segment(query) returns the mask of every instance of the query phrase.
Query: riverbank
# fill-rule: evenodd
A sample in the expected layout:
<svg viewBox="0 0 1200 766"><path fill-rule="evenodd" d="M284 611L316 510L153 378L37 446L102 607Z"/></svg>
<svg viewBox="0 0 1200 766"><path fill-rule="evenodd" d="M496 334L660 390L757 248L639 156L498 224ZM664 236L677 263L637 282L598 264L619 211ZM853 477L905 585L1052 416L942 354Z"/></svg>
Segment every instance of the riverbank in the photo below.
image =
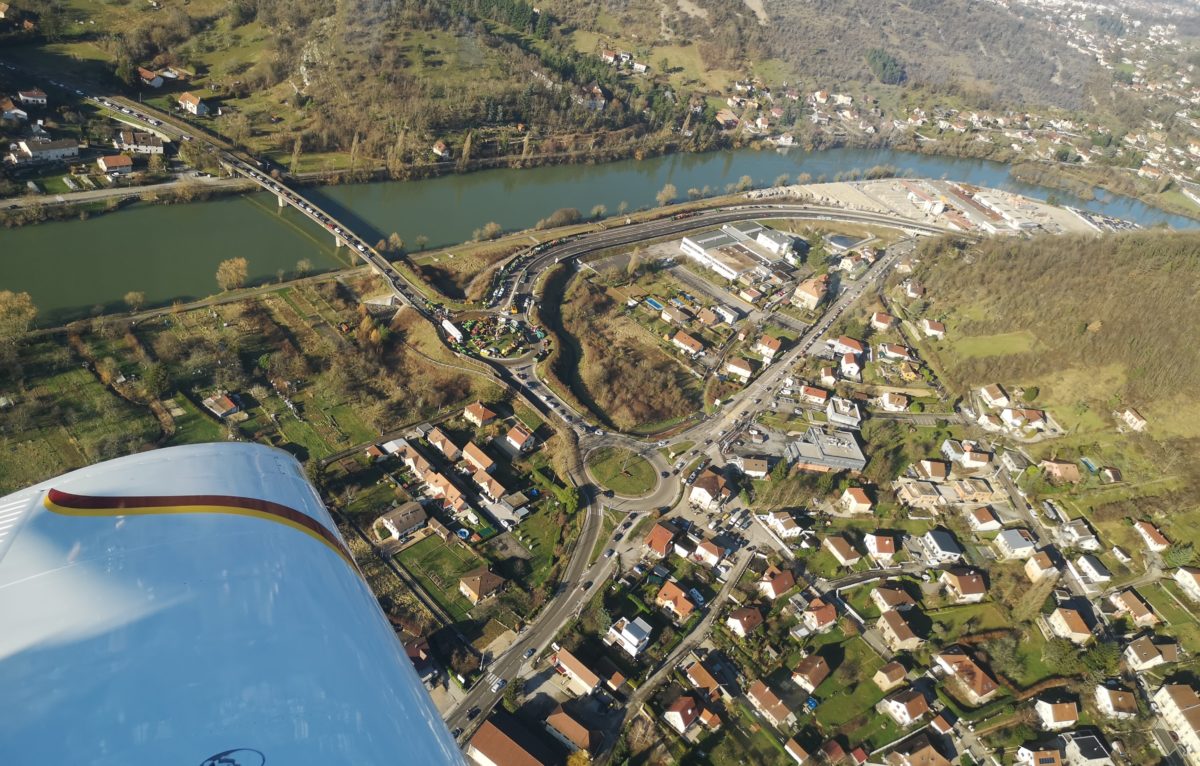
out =
<svg viewBox="0 0 1200 766"><path fill-rule="evenodd" d="M94 216L115 212L134 204L169 205L213 200L225 196L240 195L256 191L259 187L251 181L244 179L214 179L202 182L198 180L182 179L174 182L80 192L72 195L41 195L33 199L19 198L8 203L8 208L0 212L0 227L13 228L34 224L75 219L85 221Z"/></svg>

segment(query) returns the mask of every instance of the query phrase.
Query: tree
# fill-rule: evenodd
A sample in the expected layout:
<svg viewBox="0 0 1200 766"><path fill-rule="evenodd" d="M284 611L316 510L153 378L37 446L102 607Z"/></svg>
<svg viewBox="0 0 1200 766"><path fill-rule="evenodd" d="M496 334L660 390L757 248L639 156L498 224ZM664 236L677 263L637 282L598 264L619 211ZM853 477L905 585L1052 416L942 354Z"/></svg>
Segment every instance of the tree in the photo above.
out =
<svg viewBox="0 0 1200 766"><path fill-rule="evenodd" d="M749 175L744 175L737 181L736 190L740 192L750 190L753 186L753 178Z"/></svg>
<svg viewBox="0 0 1200 766"><path fill-rule="evenodd" d="M604 217L607 212L606 206L602 204L596 204L591 210L591 217L598 220Z"/></svg>
<svg viewBox="0 0 1200 766"><path fill-rule="evenodd" d="M903 63L884 50L876 48L867 52L867 62L876 78L886 84L900 84L906 80L906 72Z"/></svg>
<svg viewBox="0 0 1200 766"><path fill-rule="evenodd" d="M493 221L486 224L481 228L474 231L474 239L478 241L487 241L496 239L501 235L503 230L499 223Z"/></svg>
<svg viewBox="0 0 1200 766"><path fill-rule="evenodd" d="M568 757L566 762L567 766L588 766L591 762L591 758L587 750L583 749L579 749L574 752Z"/></svg>
<svg viewBox="0 0 1200 766"><path fill-rule="evenodd" d="M240 288L245 285L248 278L248 260L242 256L221 261L216 272L216 280L220 288L226 291Z"/></svg>
<svg viewBox="0 0 1200 766"><path fill-rule="evenodd" d="M776 187L782 187L788 185L790 178L789 174L785 173L776 178L773 185Z"/></svg>
<svg viewBox="0 0 1200 766"><path fill-rule="evenodd" d="M298 135L294 143L289 168L290 172L294 175L298 172L300 165L300 161L302 153L302 139Z"/></svg>
<svg viewBox="0 0 1200 766"><path fill-rule="evenodd" d="M138 291L129 291L124 296L124 302L129 308L131 312L136 312L141 308L145 301L145 296L144 292Z"/></svg>
<svg viewBox="0 0 1200 766"><path fill-rule="evenodd" d="M422 252L426 247L428 245L429 239L425 234L419 234L415 239L415 243L417 247Z"/></svg>
<svg viewBox="0 0 1200 766"><path fill-rule="evenodd" d="M660 206L665 206L671 203L677 196L677 189L673 184L667 183L656 196L656 200Z"/></svg>
<svg viewBox="0 0 1200 766"><path fill-rule="evenodd" d="M162 173L166 168L166 162L164 156L161 154L153 154L149 156L148 165L148 170L152 173Z"/></svg>
<svg viewBox="0 0 1200 766"><path fill-rule="evenodd" d="M37 315L37 309L29 293L0 290L0 344L17 342L29 329Z"/></svg>
<svg viewBox="0 0 1200 766"><path fill-rule="evenodd" d="M1081 664L1078 649L1070 641L1060 638L1054 638L1047 642L1043 648L1042 654L1044 662L1050 667L1055 669L1061 675L1068 676L1073 675L1079 671Z"/></svg>
<svg viewBox="0 0 1200 766"><path fill-rule="evenodd" d="M302 258L296 262L296 270L298 274L303 275L309 273L312 269L312 264L310 260L306 258Z"/></svg>
<svg viewBox="0 0 1200 766"><path fill-rule="evenodd" d="M1163 554L1163 560L1165 567L1173 569L1191 564L1195 556L1195 551L1192 543L1175 544Z"/></svg>
<svg viewBox="0 0 1200 766"><path fill-rule="evenodd" d="M397 232L393 232L388 239L389 248L394 252L398 254L404 254L405 244L403 240Z"/></svg>
<svg viewBox="0 0 1200 766"><path fill-rule="evenodd" d="M169 390L171 381L165 365L158 363L151 363L143 367L142 378L147 393L155 398L159 398Z"/></svg>

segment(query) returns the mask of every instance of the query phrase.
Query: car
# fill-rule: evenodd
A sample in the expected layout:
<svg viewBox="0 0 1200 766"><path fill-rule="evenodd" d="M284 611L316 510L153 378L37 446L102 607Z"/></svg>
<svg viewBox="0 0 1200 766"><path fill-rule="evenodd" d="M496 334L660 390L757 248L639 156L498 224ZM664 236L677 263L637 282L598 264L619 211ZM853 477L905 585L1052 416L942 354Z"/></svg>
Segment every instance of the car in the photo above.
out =
<svg viewBox="0 0 1200 766"><path fill-rule="evenodd" d="M661 477L663 478L667 478L670 476L670 472L665 470L661 472Z"/></svg>
<svg viewBox="0 0 1200 766"><path fill-rule="evenodd" d="M628 520L621 525L622 530L623 529L627 529L631 526L632 522Z"/></svg>
<svg viewBox="0 0 1200 766"><path fill-rule="evenodd" d="M531 647L523 654L523 659L528 659L532 657L536 653L536 649Z"/></svg>
<svg viewBox="0 0 1200 766"><path fill-rule="evenodd" d="M453 737L456 739L462 735L463 731L463 727L457 727L451 732Z"/></svg>
<svg viewBox="0 0 1200 766"><path fill-rule="evenodd" d="M624 534L619 532L615 535L614 539L615 541L619 541L623 538Z"/></svg>
<svg viewBox="0 0 1200 766"><path fill-rule="evenodd" d="M610 548L605 551L604 556L606 558L611 558L614 554L615 556L615 550L611 548Z"/></svg>
<svg viewBox="0 0 1200 766"><path fill-rule="evenodd" d="M473 707L467 714L467 718L469 721L474 719L479 715L481 711L479 707Z"/></svg>
<svg viewBox="0 0 1200 766"><path fill-rule="evenodd" d="M507 681L504 679L497 679L490 687L491 692L495 693L500 691L502 689L507 685Z"/></svg>

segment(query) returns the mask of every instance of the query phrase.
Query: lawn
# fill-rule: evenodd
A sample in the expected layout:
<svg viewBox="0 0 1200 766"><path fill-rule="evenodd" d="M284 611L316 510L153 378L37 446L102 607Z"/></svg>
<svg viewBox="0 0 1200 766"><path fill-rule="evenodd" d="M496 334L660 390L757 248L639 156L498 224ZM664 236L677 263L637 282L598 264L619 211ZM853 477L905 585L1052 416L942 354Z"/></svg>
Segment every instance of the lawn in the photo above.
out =
<svg viewBox="0 0 1200 766"><path fill-rule="evenodd" d="M1181 642L1188 651L1194 653L1200 650L1200 634L1196 629L1196 619L1190 614L1172 597L1171 584L1159 583L1152 586L1142 587L1137 590L1156 612L1168 625L1170 630ZM1177 590L1173 592L1182 600Z"/></svg>
<svg viewBox="0 0 1200 766"><path fill-rule="evenodd" d="M555 562L555 550L561 537L569 536L568 531L556 522L557 513L552 511L549 501L541 508L522 521L518 529L519 536L533 556L530 561L531 571L527 585L532 588L542 584L548 579ZM576 524L581 514L576 514L576 519L569 523Z"/></svg>
<svg viewBox="0 0 1200 766"><path fill-rule="evenodd" d="M1006 333L976 336L966 336L953 339L950 343L952 349L959 357L966 358L1011 355L1032 351L1038 341L1030 331L1015 331Z"/></svg>
<svg viewBox="0 0 1200 766"><path fill-rule="evenodd" d="M594 479L603 487L621 496L632 497L642 496L650 493L655 487L657 482L653 466L645 459L627 449L605 447L590 453L587 457L588 469Z"/></svg>
<svg viewBox="0 0 1200 766"><path fill-rule="evenodd" d="M943 626L947 641L952 641L964 635L1008 626L1008 621L995 605L986 603L947 607L939 610L928 612L927 616L935 622Z"/></svg>
<svg viewBox="0 0 1200 766"><path fill-rule="evenodd" d="M1027 637L1017 645L1017 656L1020 663L1021 672L1010 679L1016 684L1026 689L1041 680L1057 674L1056 670L1046 664L1043 658L1043 651L1046 641L1040 630L1033 628L1027 631Z"/></svg>
<svg viewBox="0 0 1200 766"><path fill-rule="evenodd" d="M606 507L603 512L602 525L601 533L594 546L589 558L589 563L593 563L598 559L602 552L609 543L609 538L612 533L620 522L624 515L620 514Z"/></svg>
<svg viewBox="0 0 1200 766"><path fill-rule="evenodd" d="M422 585L432 598L457 621L464 620L472 608L471 603L458 590L459 578L484 564L484 560L466 546L455 542L447 542L436 536L429 536L398 554L396 558Z"/></svg>
<svg viewBox="0 0 1200 766"><path fill-rule="evenodd" d="M866 742L875 749L899 736L901 728L889 717L876 713L873 706L886 695L872 680L874 674L885 662L860 637L856 636L845 641L833 650L844 653L840 661L833 665L833 673L816 690L814 695L820 702L815 714L816 719L827 735L840 734L853 743ZM852 668L853 672L847 676L846 667Z"/></svg>

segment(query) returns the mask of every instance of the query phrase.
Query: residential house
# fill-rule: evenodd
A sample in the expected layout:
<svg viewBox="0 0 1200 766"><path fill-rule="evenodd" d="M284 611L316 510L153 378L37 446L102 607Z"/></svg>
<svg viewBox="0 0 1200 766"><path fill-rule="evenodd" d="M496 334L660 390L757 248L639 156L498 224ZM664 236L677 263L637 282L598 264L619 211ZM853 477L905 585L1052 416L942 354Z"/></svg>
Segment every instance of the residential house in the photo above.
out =
<svg viewBox="0 0 1200 766"><path fill-rule="evenodd" d="M951 533L944 529L935 528L927 532L921 539L921 543L929 560L935 563L953 563L961 560L963 551Z"/></svg>
<svg viewBox="0 0 1200 766"><path fill-rule="evenodd" d="M600 744L602 737L600 732L590 730L577 719L570 715L560 703L546 719L544 723L547 732L572 752L581 751L591 752L592 748Z"/></svg>
<svg viewBox="0 0 1200 766"><path fill-rule="evenodd" d="M210 110L208 106L197 96L188 91L178 97L178 103L179 107L189 114L202 117L208 115Z"/></svg>
<svg viewBox="0 0 1200 766"><path fill-rule="evenodd" d="M738 357L727 360L725 367L725 371L740 378L744 381L748 381L753 373L753 368L748 359Z"/></svg>
<svg viewBox="0 0 1200 766"><path fill-rule="evenodd" d="M862 369L855 354L843 354L839 363L839 371L842 376L849 380L855 381L859 380Z"/></svg>
<svg viewBox="0 0 1200 766"><path fill-rule="evenodd" d="M447 144L442 140L438 140L432 145L431 150L434 155L440 159L445 159L450 157L451 151Z"/></svg>
<svg viewBox="0 0 1200 766"><path fill-rule="evenodd" d="M1127 589L1110 595L1109 600L1114 607L1117 615L1127 615L1131 622L1138 627L1152 627L1159 623L1159 618L1133 589Z"/></svg>
<svg viewBox="0 0 1200 766"><path fill-rule="evenodd" d="M21 90L17 93L19 101L24 105L39 106L43 107L48 105L48 97L46 93L39 88L34 88L27 90Z"/></svg>
<svg viewBox="0 0 1200 766"><path fill-rule="evenodd" d="M699 354L704 350L704 344L684 331L680 330L673 337L671 341L675 347L694 357Z"/></svg>
<svg viewBox="0 0 1200 766"><path fill-rule="evenodd" d="M763 617L761 611L754 607L741 607L730 612L726 622L727 627L740 638L745 638L759 626L763 623Z"/></svg>
<svg viewBox="0 0 1200 766"><path fill-rule="evenodd" d="M983 403L989 407L997 409L1008 407L1011 402L1006 392L999 384L991 384L980 389L979 394Z"/></svg>
<svg viewBox="0 0 1200 766"><path fill-rule="evenodd" d="M706 326L713 326L717 324L721 321L721 317L716 312L711 309L706 307L697 312L696 319Z"/></svg>
<svg viewBox="0 0 1200 766"><path fill-rule="evenodd" d="M928 481L923 481L900 479L895 482L893 486L897 499L900 503L910 508L925 510L933 510L940 506L945 505L946 500L938 490L938 485Z"/></svg>
<svg viewBox="0 0 1200 766"><path fill-rule="evenodd" d="M903 665L896 661L891 661L882 666L873 676L873 681L882 691L887 692L899 685L906 679L907 672Z"/></svg>
<svg viewBox="0 0 1200 766"><path fill-rule="evenodd" d="M768 479L770 466L766 458L754 457L744 457L740 460L742 473L747 477L753 479Z"/></svg>
<svg viewBox="0 0 1200 766"><path fill-rule="evenodd" d="M498 502L508 494L508 489L494 477L484 471L478 471L472 476L473 480L485 496L493 502Z"/></svg>
<svg viewBox="0 0 1200 766"><path fill-rule="evenodd" d="M829 288L829 278L827 274L822 276L804 280L797 285L790 299L791 304L802 309L812 311L817 309L827 296Z"/></svg>
<svg viewBox="0 0 1200 766"><path fill-rule="evenodd" d="M0 98L0 119L18 122L24 122L28 120L28 113L22 109L9 97Z"/></svg>
<svg viewBox="0 0 1200 766"><path fill-rule="evenodd" d="M903 727L911 726L931 711L927 699L923 693L911 687L885 698L880 704L884 712Z"/></svg>
<svg viewBox="0 0 1200 766"><path fill-rule="evenodd" d="M1123 658L1130 668L1136 672L1141 672L1164 664L1178 661L1180 654L1180 648L1178 644L1168 639L1162 639L1157 642L1152 635L1145 635L1134 640L1127 646L1123 654Z"/></svg>
<svg viewBox="0 0 1200 766"><path fill-rule="evenodd" d="M832 629L836 623L837 613L835 606L831 602L819 597L810 600L801 617L803 624L811 631L819 633Z"/></svg>
<svg viewBox="0 0 1200 766"><path fill-rule="evenodd" d="M1058 731L1070 728L1078 722L1079 716L1079 711L1077 703L1073 701L1061 702L1052 702L1045 699L1038 699L1035 704L1035 710L1042 728L1049 731Z"/></svg>
<svg viewBox="0 0 1200 766"><path fill-rule="evenodd" d="M659 316L663 321L671 324L684 325L691 319L691 315L683 309L673 305L666 305Z"/></svg>
<svg viewBox="0 0 1200 766"><path fill-rule="evenodd" d="M667 707L663 714L664 720L678 733L682 735L698 720L700 707L696 699L688 694L683 694Z"/></svg>
<svg viewBox="0 0 1200 766"><path fill-rule="evenodd" d="M639 617L631 621L627 618L622 617L611 625L604 638L605 643L611 645L615 643L623 649L631 657L636 658L649 644L653 628L643 618Z"/></svg>
<svg viewBox="0 0 1200 766"><path fill-rule="evenodd" d="M1129 407L1120 412L1119 416L1121 421L1130 429L1137 432L1141 432L1145 430L1147 426L1147 422L1136 409Z"/></svg>
<svg viewBox="0 0 1200 766"><path fill-rule="evenodd" d="M998 692L1000 687L995 678L975 661L965 650L956 647L952 647L936 655L935 664L949 676L958 680L969 702L974 705L981 705L992 699Z"/></svg>
<svg viewBox="0 0 1200 766"><path fill-rule="evenodd" d="M1135 696L1129 690L1122 688L1113 688L1103 685L1096 685L1095 694L1097 707L1101 714L1112 719L1131 719L1136 717L1138 713L1138 708Z"/></svg>
<svg viewBox="0 0 1200 766"><path fill-rule="evenodd" d="M839 503L842 509L847 513L869 513L874 505L864 489L857 487L848 487L843 493L840 498Z"/></svg>
<svg viewBox="0 0 1200 766"><path fill-rule="evenodd" d="M679 535L679 531L672 522L659 521L652 528L645 539L645 545L653 555L661 558L666 556L673 550L675 538Z"/></svg>
<svg viewBox="0 0 1200 766"><path fill-rule="evenodd" d="M1180 587L1184 594L1194 601L1200 602L1200 568L1189 566L1184 566L1176 570L1173 577Z"/></svg>
<svg viewBox="0 0 1200 766"><path fill-rule="evenodd" d="M797 393L799 401L803 404L819 406L824 406L830 397L829 391L816 387L802 384Z"/></svg>
<svg viewBox="0 0 1200 766"><path fill-rule="evenodd" d="M890 330L896 324L896 319L892 315L882 312L876 312L871 315L870 323L871 329L882 332Z"/></svg>
<svg viewBox="0 0 1200 766"><path fill-rule="evenodd" d="M1033 556L1036 550L1036 538L1029 530L1022 528L1003 530L995 539L994 544L1001 557L1007 559L1025 560Z"/></svg>
<svg viewBox="0 0 1200 766"><path fill-rule="evenodd" d="M1149 522L1143 520L1139 520L1134 524L1134 528L1141 537L1150 551L1160 553L1168 549L1171 544L1168 538L1154 525Z"/></svg>
<svg viewBox="0 0 1200 766"><path fill-rule="evenodd" d="M532 450L535 445L535 439L532 432L521 423L517 423L510 428L505 437L508 444L515 450L522 453Z"/></svg>
<svg viewBox="0 0 1200 766"><path fill-rule="evenodd" d="M423 683L430 683L439 673L438 665L435 661L427 638L418 637L404 643L405 651L419 677Z"/></svg>
<svg viewBox="0 0 1200 766"><path fill-rule="evenodd" d="M15 158L16 164L33 164L47 162L55 162L77 158L79 154L79 142L75 139L45 140L22 139L17 142L17 152L8 154L10 159ZM0 104L0 116L4 111L3 104Z"/></svg>
<svg viewBox="0 0 1200 766"><path fill-rule="evenodd" d="M542 740L531 732L515 717L502 712L497 712L488 717L471 738L464 751L467 757L479 766L557 766L561 761L561 757L551 751Z"/></svg>
<svg viewBox="0 0 1200 766"><path fill-rule="evenodd" d="M1102 546L1095 532L1090 525L1084 518L1080 517L1072 520L1062 525L1059 530L1059 534L1061 541L1064 546L1076 548L1087 551L1099 551Z"/></svg>
<svg viewBox="0 0 1200 766"><path fill-rule="evenodd" d="M848 354L859 355L865 352L865 344L861 341L851 337L844 335L826 342L834 354L841 355Z"/></svg>
<svg viewBox="0 0 1200 766"><path fill-rule="evenodd" d="M491 410L480 401L476 401L466 407L463 412L463 418L477 427L481 427L492 422L497 418L497 414Z"/></svg>
<svg viewBox="0 0 1200 766"><path fill-rule="evenodd" d="M875 532L864 535L864 546L869 557L877 564L883 565L892 564L896 551L896 539L892 536Z"/></svg>
<svg viewBox="0 0 1200 766"><path fill-rule="evenodd" d="M695 480L689 494L689 503L710 510L716 510L734 494L723 476L711 467L704 470Z"/></svg>
<svg viewBox="0 0 1200 766"><path fill-rule="evenodd" d="M860 424L862 418L858 406L852 400L834 396L829 398L826 408L827 421L835 425L857 428Z"/></svg>
<svg viewBox="0 0 1200 766"><path fill-rule="evenodd" d="M461 577L459 583L459 592L474 605L495 595L503 588L505 581L502 577L492 572L485 566L469 572Z"/></svg>
<svg viewBox="0 0 1200 766"><path fill-rule="evenodd" d="M655 598L655 605L660 608L664 608L672 614L676 622L685 622L691 615L695 609L695 605L680 586L676 583L668 581L662 585Z"/></svg>
<svg viewBox="0 0 1200 766"><path fill-rule="evenodd" d="M812 693L830 675L830 666L824 657L814 652L803 658L797 665L792 674L792 681L807 692Z"/></svg>
<svg viewBox="0 0 1200 766"><path fill-rule="evenodd" d="M1078 465L1072 462L1053 460L1042 460L1039 465L1043 469L1048 480L1057 484L1066 483L1077 484L1083 480Z"/></svg>
<svg viewBox="0 0 1200 766"><path fill-rule="evenodd" d="M1077 645L1081 646L1089 642L1093 636L1092 632L1080 612L1074 609L1065 607L1057 607L1047 619L1047 623L1054 636L1066 639Z"/></svg>
<svg viewBox="0 0 1200 766"><path fill-rule="evenodd" d="M995 532L1002 528L1002 524L995 514L988 507L978 507L966 511L965 514L968 525L974 532L979 533Z"/></svg>
<svg viewBox="0 0 1200 766"><path fill-rule="evenodd" d="M761 679L754 682L749 688L746 693L747 698L755 709L765 719L777 728L790 727L795 725L795 714Z"/></svg>
<svg viewBox="0 0 1200 766"><path fill-rule="evenodd" d="M724 686L720 683L702 663L697 660L694 660L684 668L684 674L691 686L699 692L704 700L714 702L723 697L727 697L728 693Z"/></svg>
<svg viewBox="0 0 1200 766"><path fill-rule="evenodd" d="M881 409L886 412L901 412L906 411L909 406L909 398L903 394L892 392L886 392L876 399Z"/></svg>
<svg viewBox="0 0 1200 766"><path fill-rule="evenodd" d="M773 530L779 537L785 540L799 537L803 532L803 528L789 512L781 510L768 514L764 517L769 528Z"/></svg>
<svg viewBox="0 0 1200 766"><path fill-rule="evenodd" d="M951 766L951 762L942 755L934 746L929 737L924 731L915 736L906 738L891 751L886 757L886 761L889 766Z"/></svg>
<svg viewBox="0 0 1200 766"><path fill-rule="evenodd" d="M1063 755L1063 743L1056 739L1048 742L1031 743L1018 748L1015 755L1015 763L1021 766L1064 766Z"/></svg>
<svg viewBox="0 0 1200 766"><path fill-rule="evenodd" d="M391 509L376 519L372 526L378 540L385 541L384 536L380 532L380 527L388 532L388 540L399 540L415 530L425 525L428 517L420 503L410 501Z"/></svg>
<svg viewBox="0 0 1200 766"><path fill-rule="evenodd" d="M698 545L695 552L691 558L710 567L715 567L719 565L724 556L724 551L721 547L711 540L705 540Z"/></svg>
<svg viewBox="0 0 1200 766"><path fill-rule="evenodd" d="M826 537L823 541L822 546L831 552L834 558L844 567L851 567L857 564L861 560L861 556L845 538L839 535L833 535Z"/></svg>
<svg viewBox="0 0 1200 766"><path fill-rule="evenodd" d="M918 478L935 482L940 482L944 481L948 478L950 470L949 464L944 461L929 459L923 459L914 464L912 469Z"/></svg>
<svg viewBox="0 0 1200 766"><path fill-rule="evenodd" d="M892 585L885 583L871 589L870 598L881 613L893 610L906 610L916 606L916 602L908 592L898 585Z"/></svg>
<svg viewBox="0 0 1200 766"><path fill-rule="evenodd" d="M137 71L139 78L143 84L149 87L157 89L163 85L164 81L163 77L156 72L143 67L138 67Z"/></svg>
<svg viewBox="0 0 1200 766"><path fill-rule="evenodd" d="M1153 698L1166 729L1175 733L1184 750L1194 755L1200 752L1200 696L1193 687L1183 684L1165 684L1154 694Z"/></svg>
<svg viewBox="0 0 1200 766"><path fill-rule="evenodd" d="M439 427L436 427L429 432L426 438L429 444L441 452L446 459L452 463L457 461L463 453Z"/></svg>
<svg viewBox="0 0 1200 766"><path fill-rule="evenodd" d="M1106 743L1097 733L1088 732L1072 732L1062 735L1067 741L1065 749L1065 762L1070 766L1115 766Z"/></svg>
<svg viewBox="0 0 1200 766"><path fill-rule="evenodd" d="M883 613L876 624L876 628L884 638L888 646L894 651L912 651L918 648L924 641L917 636L908 622L900 611L893 610Z"/></svg>
<svg viewBox="0 0 1200 766"><path fill-rule="evenodd" d="M202 400L202 405L220 419L225 419L240 411L240 406L226 394L211 395Z"/></svg>
<svg viewBox="0 0 1200 766"><path fill-rule="evenodd" d="M925 318L923 318L920 323L921 329L925 336L940 339L944 338L946 333L946 328L943 323Z"/></svg>
<svg viewBox="0 0 1200 766"><path fill-rule="evenodd" d="M559 649L550 659L557 672L565 678L567 682L568 689L578 696L586 696L595 692L600 686L601 682L599 676L588 667L579 659L566 649Z"/></svg>
<svg viewBox="0 0 1200 766"><path fill-rule="evenodd" d="M1097 557L1089 554L1085 554L1078 557L1075 561L1076 571L1087 580L1089 584L1102 584L1111 581L1112 577L1111 573Z"/></svg>
<svg viewBox="0 0 1200 766"><path fill-rule="evenodd" d="M162 139L152 133L121 130L113 140L113 146L120 151L125 151L140 154L164 154L164 145Z"/></svg>
<svg viewBox="0 0 1200 766"><path fill-rule="evenodd" d="M784 747L785 751L793 760L796 764L801 765L805 763L809 757L808 753L793 737L787 741Z"/></svg>
<svg viewBox="0 0 1200 766"><path fill-rule="evenodd" d="M898 362L896 361L910 362L914 361L913 352L907 347L903 345L892 343L881 343L878 347L878 358L885 361Z"/></svg>
<svg viewBox="0 0 1200 766"><path fill-rule="evenodd" d="M822 366L819 370L818 380L822 386L834 386L838 381L838 377L833 367L831 366Z"/></svg>
<svg viewBox="0 0 1200 766"><path fill-rule="evenodd" d="M987 589L984 577L980 572L973 570L947 569L942 572L939 580L946 588L949 595L958 604L975 603L981 602L986 594Z"/></svg>
<svg viewBox="0 0 1200 766"><path fill-rule="evenodd" d="M792 573L770 566L764 573L757 584L761 593L771 600L775 600L795 587L795 579Z"/></svg>
<svg viewBox="0 0 1200 766"><path fill-rule="evenodd" d="M462 451L462 456L466 463L476 472L492 473L495 469L495 463L475 442L471 441L466 444Z"/></svg>
<svg viewBox="0 0 1200 766"><path fill-rule="evenodd" d="M782 340L764 334L758 341L754 348L755 351L763 356L768 361L773 360L775 355L782 349Z"/></svg>

